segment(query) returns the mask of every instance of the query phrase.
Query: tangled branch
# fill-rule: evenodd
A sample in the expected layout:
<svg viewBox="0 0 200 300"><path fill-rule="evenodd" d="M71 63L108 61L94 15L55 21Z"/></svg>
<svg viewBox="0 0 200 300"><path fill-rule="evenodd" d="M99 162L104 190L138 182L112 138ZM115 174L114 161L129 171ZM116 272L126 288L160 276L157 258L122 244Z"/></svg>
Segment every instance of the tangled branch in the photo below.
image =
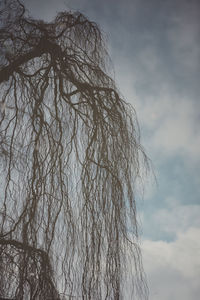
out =
<svg viewBox="0 0 200 300"><path fill-rule="evenodd" d="M0 175L1 179L0 208L0 269L0 296L16 297L20 299L61 299L61 294L71 299L80 297L84 299L122 299L126 293L128 277L130 278L134 296L146 299L146 288L138 243L134 182L139 175L141 159L146 163L147 159L140 145L138 126L134 110L120 97L113 81L107 74L107 56L102 36L97 25L89 21L81 13L61 12L51 24L32 19L26 15L24 6L17 0L6 0L0 14L2 21L0 29L1 56L0 63L1 106L0 117ZM127 270L130 256L133 262L133 270Z"/></svg>

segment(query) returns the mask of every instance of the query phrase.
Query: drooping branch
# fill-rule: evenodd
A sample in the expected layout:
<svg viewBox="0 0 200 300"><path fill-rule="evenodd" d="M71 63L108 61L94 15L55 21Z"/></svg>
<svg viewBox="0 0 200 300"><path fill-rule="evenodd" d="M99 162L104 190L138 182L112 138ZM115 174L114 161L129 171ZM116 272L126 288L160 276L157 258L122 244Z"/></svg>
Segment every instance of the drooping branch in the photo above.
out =
<svg viewBox="0 0 200 300"><path fill-rule="evenodd" d="M0 118L0 177L2 178L0 200L0 248L1 254L0 295L9 290L9 296L34 299L48 299L49 293L69 295L65 298L80 297L84 299L121 299L125 297L147 299L146 288L138 240L135 195L135 182L139 175L141 159L146 163L147 159L141 147L137 121L134 109L123 100L116 88L114 81L107 74L106 52L102 36L97 25L87 20L81 13L61 12L52 23L45 23L26 16L25 11L18 1L7 0L8 7L12 4L12 20L7 17L8 26L1 27L2 56L0 62L0 97L2 103ZM133 289L133 296L127 295L127 291ZM48 275L44 276L48 268Z"/></svg>
<svg viewBox="0 0 200 300"><path fill-rule="evenodd" d="M36 248L27 244L17 241L18 240L4 239L0 238L0 244L1 258L6 256L8 254L15 253L15 257L19 255L24 257L24 263L26 263L26 268L30 269L26 276L22 275L22 280L19 284L18 294L16 295L18 300L18 297L26 296L25 291L27 288L24 289L25 284L28 284L32 298L34 299L34 295L31 291L36 290L36 286L40 286L42 282L42 286L40 288L41 292L41 296L45 297L45 299L54 299L59 300L60 298L52 279L52 270L50 260L46 252L41 249ZM22 267L18 266L19 271L15 266L15 273L19 272L19 276L22 273L20 268ZM33 273L30 272L33 267L37 267L37 271ZM1 271L4 275L4 267L0 262L1 267ZM14 258L13 260L10 264L14 262ZM15 250L10 250L13 248ZM34 275L34 279L32 278Z"/></svg>
<svg viewBox="0 0 200 300"><path fill-rule="evenodd" d="M31 51L20 56L15 58L15 60L9 63L9 65L0 70L0 85L3 81L7 81L11 75L13 75L14 72L18 72L18 68L24 64L25 64L30 60L39 57L41 57L43 53L48 53L54 56L59 55L61 51L61 48L57 45L52 43L48 40L42 37L38 45L33 49Z"/></svg>

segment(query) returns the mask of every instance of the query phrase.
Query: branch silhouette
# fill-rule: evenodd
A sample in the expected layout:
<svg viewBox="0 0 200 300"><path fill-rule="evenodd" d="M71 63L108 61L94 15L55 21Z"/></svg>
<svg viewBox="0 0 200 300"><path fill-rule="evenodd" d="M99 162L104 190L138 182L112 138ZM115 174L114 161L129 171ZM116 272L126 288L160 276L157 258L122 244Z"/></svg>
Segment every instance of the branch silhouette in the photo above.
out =
<svg viewBox="0 0 200 300"><path fill-rule="evenodd" d="M0 178L0 296L21 299L72 299L76 298L89 299L124 299L127 289L132 290L132 299L147 299L147 290L138 241L135 195L135 181L140 175L140 164L148 166L148 160L140 144L139 129L134 109L122 99L112 79L109 75L109 60L102 35L97 25L78 12L60 12L55 19L49 23L33 19L27 15L24 5L18 0L5 0L1 6L0 42L2 46L0 61L0 97L1 101L0 122Z"/></svg>

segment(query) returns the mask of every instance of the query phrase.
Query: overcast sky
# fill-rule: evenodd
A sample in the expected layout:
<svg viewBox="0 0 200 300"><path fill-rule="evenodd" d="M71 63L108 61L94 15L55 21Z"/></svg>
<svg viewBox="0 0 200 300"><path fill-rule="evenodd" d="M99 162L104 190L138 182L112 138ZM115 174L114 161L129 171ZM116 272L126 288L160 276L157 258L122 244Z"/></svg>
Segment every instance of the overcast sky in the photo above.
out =
<svg viewBox="0 0 200 300"><path fill-rule="evenodd" d="M199 133L200 123L200 20L200 1L190 0L90 0L25 0L24 2L33 16L46 20L51 20L60 10L79 10L98 24L107 35L109 51L115 70L115 77L117 84L127 101L135 107L141 128L142 142L148 155L151 159L157 180L157 186L153 180L148 180L143 198L138 200L138 205L142 234L142 245L144 261L144 265L147 275L150 292L150 300L199 300L200 288L200 198L200 137Z"/></svg>

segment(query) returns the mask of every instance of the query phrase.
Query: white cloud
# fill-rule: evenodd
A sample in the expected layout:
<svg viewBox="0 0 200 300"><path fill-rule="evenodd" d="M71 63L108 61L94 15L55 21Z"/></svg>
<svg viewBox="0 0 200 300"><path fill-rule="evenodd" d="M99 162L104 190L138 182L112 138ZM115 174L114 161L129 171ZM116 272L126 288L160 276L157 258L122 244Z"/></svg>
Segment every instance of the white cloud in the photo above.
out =
<svg viewBox="0 0 200 300"><path fill-rule="evenodd" d="M163 241L158 241L144 240L142 246L144 267L147 274L150 292L150 300L169 300L173 299L188 300L194 300L198 299L200 291L199 281L200 273L200 230L199 228L189 228L186 232L178 234L176 241L168 243Z"/></svg>
<svg viewBox="0 0 200 300"><path fill-rule="evenodd" d="M149 97L144 101L136 103L136 110L138 113L139 120L144 129L149 132L149 136L145 140L146 148L157 155L162 152L165 156L179 155L189 159L194 162L199 162L200 158L199 156L200 148L200 137L198 133L197 126L199 122L199 113L198 104L188 98L180 99L178 95L172 95L164 89L162 94L161 92L159 96Z"/></svg>
<svg viewBox="0 0 200 300"><path fill-rule="evenodd" d="M180 205L167 209L162 209L156 212L154 216L154 220L155 222L163 231L165 233L175 234L183 232L188 228L191 226L198 227L200 228L200 205Z"/></svg>
<svg viewBox="0 0 200 300"><path fill-rule="evenodd" d="M186 163L187 160L194 163L200 162L200 138L198 130L200 118L200 107L195 95L191 96L191 92L185 92L184 96L182 95L183 91L179 93L165 75L163 70L160 65L160 58L156 56L155 48L150 47L142 50L138 57L139 62L133 71L130 67L130 63L123 58L116 66L117 81L120 89L128 101L132 103L136 110L140 125L142 129L142 141L150 157L160 158L160 156L167 158L176 155L183 157ZM143 90L136 90L137 82L140 84L144 83ZM155 81L149 86L145 88L151 78ZM158 84L155 86L155 82Z"/></svg>
<svg viewBox="0 0 200 300"><path fill-rule="evenodd" d="M177 200L173 198L165 200L165 203L167 207L165 208L154 210L152 213L144 211L140 213L140 218L144 232L145 232L145 236L149 236L156 240L160 238L168 238L172 239L176 238L178 234L185 232L188 228L193 227L200 228L200 205L183 205L179 204Z"/></svg>

